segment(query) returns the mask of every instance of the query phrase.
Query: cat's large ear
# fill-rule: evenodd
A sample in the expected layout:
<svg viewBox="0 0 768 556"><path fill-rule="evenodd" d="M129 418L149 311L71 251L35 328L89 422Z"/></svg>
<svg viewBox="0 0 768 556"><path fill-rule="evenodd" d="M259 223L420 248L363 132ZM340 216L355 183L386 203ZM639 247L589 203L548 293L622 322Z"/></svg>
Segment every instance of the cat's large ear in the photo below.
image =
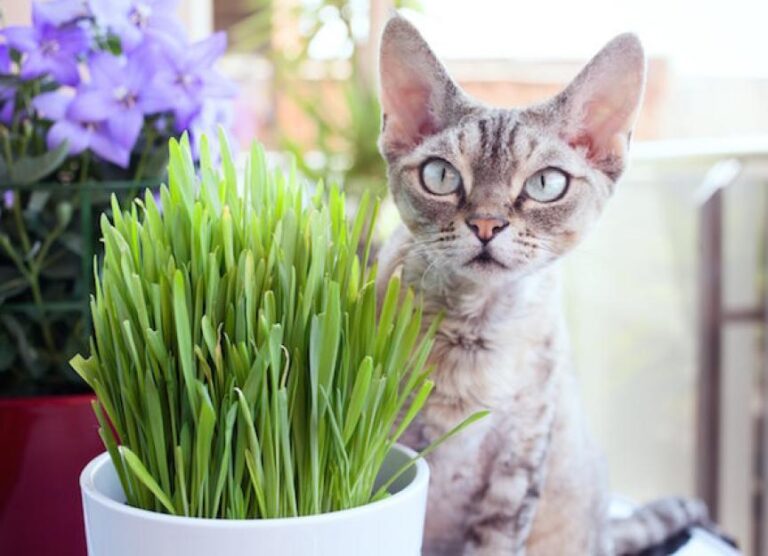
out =
<svg viewBox="0 0 768 556"><path fill-rule="evenodd" d="M645 82L646 64L642 45L634 34L623 34L613 39L593 58L564 91L552 101L564 126L561 132L570 144L584 149L585 155L590 163L614 179L623 171L632 130L642 101Z"/></svg>
<svg viewBox="0 0 768 556"><path fill-rule="evenodd" d="M382 154L388 159L405 153L420 143L423 139L444 129L458 118L464 96L449 76L444 67L415 27L403 17L395 16L386 24L382 37L380 55L380 79L382 114L383 122L379 144Z"/></svg>

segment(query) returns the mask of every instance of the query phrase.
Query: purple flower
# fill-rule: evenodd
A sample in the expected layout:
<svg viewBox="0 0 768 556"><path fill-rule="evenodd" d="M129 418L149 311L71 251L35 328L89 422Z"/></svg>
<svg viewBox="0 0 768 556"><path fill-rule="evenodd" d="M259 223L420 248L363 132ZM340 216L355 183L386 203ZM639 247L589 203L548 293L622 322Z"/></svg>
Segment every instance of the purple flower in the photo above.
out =
<svg viewBox="0 0 768 556"><path fill-rule="evenodd" d="M90 83L79 90L68 110L71 117L83 121L94 120L106 122L107 131L124 149L132 150L143 126L145 114L151 114L167 110L172 106L173 100L167 93L153 85L152 79L155 66L152 53L139 48L126 58L104 53L92 57L89 63Z"/></svg>
<svg viewBox="0 0 768 556"><path fill-rule="evenodd" d="M0 123L7 125L11 125L12 124L16 108L16 93L15 89L9 86L0 85Z"/></svg>
<svg viewBox="0 0 768 556"><path fill-rule="evenodd" d="M34 20L41 20L56 26L60 26L90 16L90 10L88 4L88 0L50 0L48 1L35 1L32 8Z"/></svg>
<svg viewBox="0 0 768 556"><path fill-rule="evenodd" d="M231 82L212 69L214 62L226 50L226 36L222 31L208 38L190 45L166 45L166 63L158 71L154 84L170 93L174 101L174 112L177 130L182 131L188 128L191 122L200 112L205 98L229 98L236 92Z"/></svg>
<svg viewBox="0 0 768 556"><path fill-rule="evenodd" d="M3 204L6 209L12 208L14 204L14 194L12 190L5 190L3 193Z"/></svg>
<svg viewBox="0 0 768 556"><path fill-rule="evenodd" d="M21 62L20 75L21 79L33 79L48 74L52 75L59 83L66 85L76 85L80 80L78 69L78 57L89 48L89 40L85 30L76 25L56 26L43 19L39 14L33 13L35 24L31 27L12 26L3 30L8 46L19 51L23 54Z"/></svg>
<svg viewBox="0 0 768 556"><path fill-rule="evenodd" d="M15 98L16 90L12 85L0 83L0 123L9 124L12 122L13 116L15 109ZM11 75L11 61L9 47L4 44L0 44L0 75Z"/></svg>
<svg viewBox="0 0 768 556"><path fill-rule="evenodd" d="M180 40L184 38L185 34L183 27L176 16L176 7L179 0L90 0L91 10L98 23L106 27L121 39L121 45L124 51L129 51L137 47L142 41L145 35L152 36L167 36Z"/></svg>
<svg viewBox="0 0 768 556"><path fill-rule="evenodd" d="M197 159L200 157L201 143L201 139L203 135L207 136L209 140L209 148L213 159L218 161L220 154L219 149L220 145L216 139L220 127L224 129L229 129L233 121L234 115L233 107L231 102L226 102L219 99L213 99L205 101L201 110L197 116L190 122L189 129L190 138L193 156Z"/></svg>
<svg viewBox="0 0 768 556"><path fill-rule="evenodd" d="M208 139L208 147L214 160L218 160L220 155L218 138L219 128L230 129L234 116L234 108L231 103L217 99L211 99L204 102L199 114L189 123L189 137L192 148L192 154L196 160L200 157L201 140L204 134Z"/></svg>
<svg viewBox="0 0 768 556"><path fill-rule="evenodd" d="M49 92L37 96L33 101L34 106L44 118L56 121L50 129L47 136L48 149L54 149L64 141L68 141L69 155L77 155L88 148L101 158L124 168L128 166L130 158L130 149L124 147L115 141L110 135L105 121L85 114L73 114L71 109L73 102L73 97L57 92Z"/></svg>
<svg viewBox="0 0 768 556"><path fill-rule="evenodd" d="M0 74L9 74L11 71L11 64L10 51L8 46L4 44L0 44Z"/></svg>

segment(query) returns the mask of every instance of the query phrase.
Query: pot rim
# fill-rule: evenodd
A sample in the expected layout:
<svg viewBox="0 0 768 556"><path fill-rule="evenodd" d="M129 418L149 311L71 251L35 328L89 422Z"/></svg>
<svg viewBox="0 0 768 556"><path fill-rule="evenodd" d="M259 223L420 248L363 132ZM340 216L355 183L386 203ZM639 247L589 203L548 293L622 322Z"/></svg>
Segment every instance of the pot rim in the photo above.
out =
<svg viewBox="0 0 768 556"><path fill-rule="evenodd" d="M250 528L308 525L317 525L353 516L384 510L394 504L399 504L406 498L417 496L421 489L428 486L430 473L428 465L424 458L417 459L413 465L415 476L403 489L385 499L353 508L306 516L279 518L233 519L178 516L136 508L115 500L96 488L94 477L105 465L113 465L108 452L103 452L88 463L81 473L79 483L83 496L90 498L99 505L115 512L141 519L163 522L174 525L193 525L197 527L220 528ZM392 450L400 451L412 459L418 454L413 450L398 443L393 445Z"/></svg>

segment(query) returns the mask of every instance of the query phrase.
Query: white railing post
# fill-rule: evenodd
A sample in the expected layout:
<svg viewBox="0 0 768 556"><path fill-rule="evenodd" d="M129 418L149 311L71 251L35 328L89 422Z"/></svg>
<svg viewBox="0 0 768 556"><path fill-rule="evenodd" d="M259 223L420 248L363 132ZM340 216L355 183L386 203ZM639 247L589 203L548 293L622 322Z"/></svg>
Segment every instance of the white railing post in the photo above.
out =
<svg viewBox="0 0 768 556"><path fill-rule="evenodd" d="M1 25L28 25L31 21L31 0L0 0L0 14L2 14Z"/></svg>
<svg viewBox="0 0 768 556"><path fill-rule="evenodd" d="M183 21L191 39L196 40L202 39L211 33L213 29L213 0L183 0L178 7L179 15Z"/></svg>

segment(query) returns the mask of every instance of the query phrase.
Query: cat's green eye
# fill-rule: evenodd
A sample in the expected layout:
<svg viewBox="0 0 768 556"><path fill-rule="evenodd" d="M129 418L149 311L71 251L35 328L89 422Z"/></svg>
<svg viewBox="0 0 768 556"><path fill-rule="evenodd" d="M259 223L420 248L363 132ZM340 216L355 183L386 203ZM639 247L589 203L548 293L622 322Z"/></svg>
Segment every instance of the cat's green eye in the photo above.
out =
<svg viewBox="0 0 768 556"><path fill-rule="evenodd" d="M569 176L561 170L554 168L547 168L534 174L526 180L524 187L525 194L530 198L536 201L544 203L552 202L561 198L567 190L569 183Z"/></svg>
<svg viewBox="0 0 768 556"><path fill-rule="evenodd" d="M436 195L447 195L458 191L462 184L462 179L460 173L448 162L439 158L431 158L422 165L420 175L422 186L429 192Z"/></svg>

